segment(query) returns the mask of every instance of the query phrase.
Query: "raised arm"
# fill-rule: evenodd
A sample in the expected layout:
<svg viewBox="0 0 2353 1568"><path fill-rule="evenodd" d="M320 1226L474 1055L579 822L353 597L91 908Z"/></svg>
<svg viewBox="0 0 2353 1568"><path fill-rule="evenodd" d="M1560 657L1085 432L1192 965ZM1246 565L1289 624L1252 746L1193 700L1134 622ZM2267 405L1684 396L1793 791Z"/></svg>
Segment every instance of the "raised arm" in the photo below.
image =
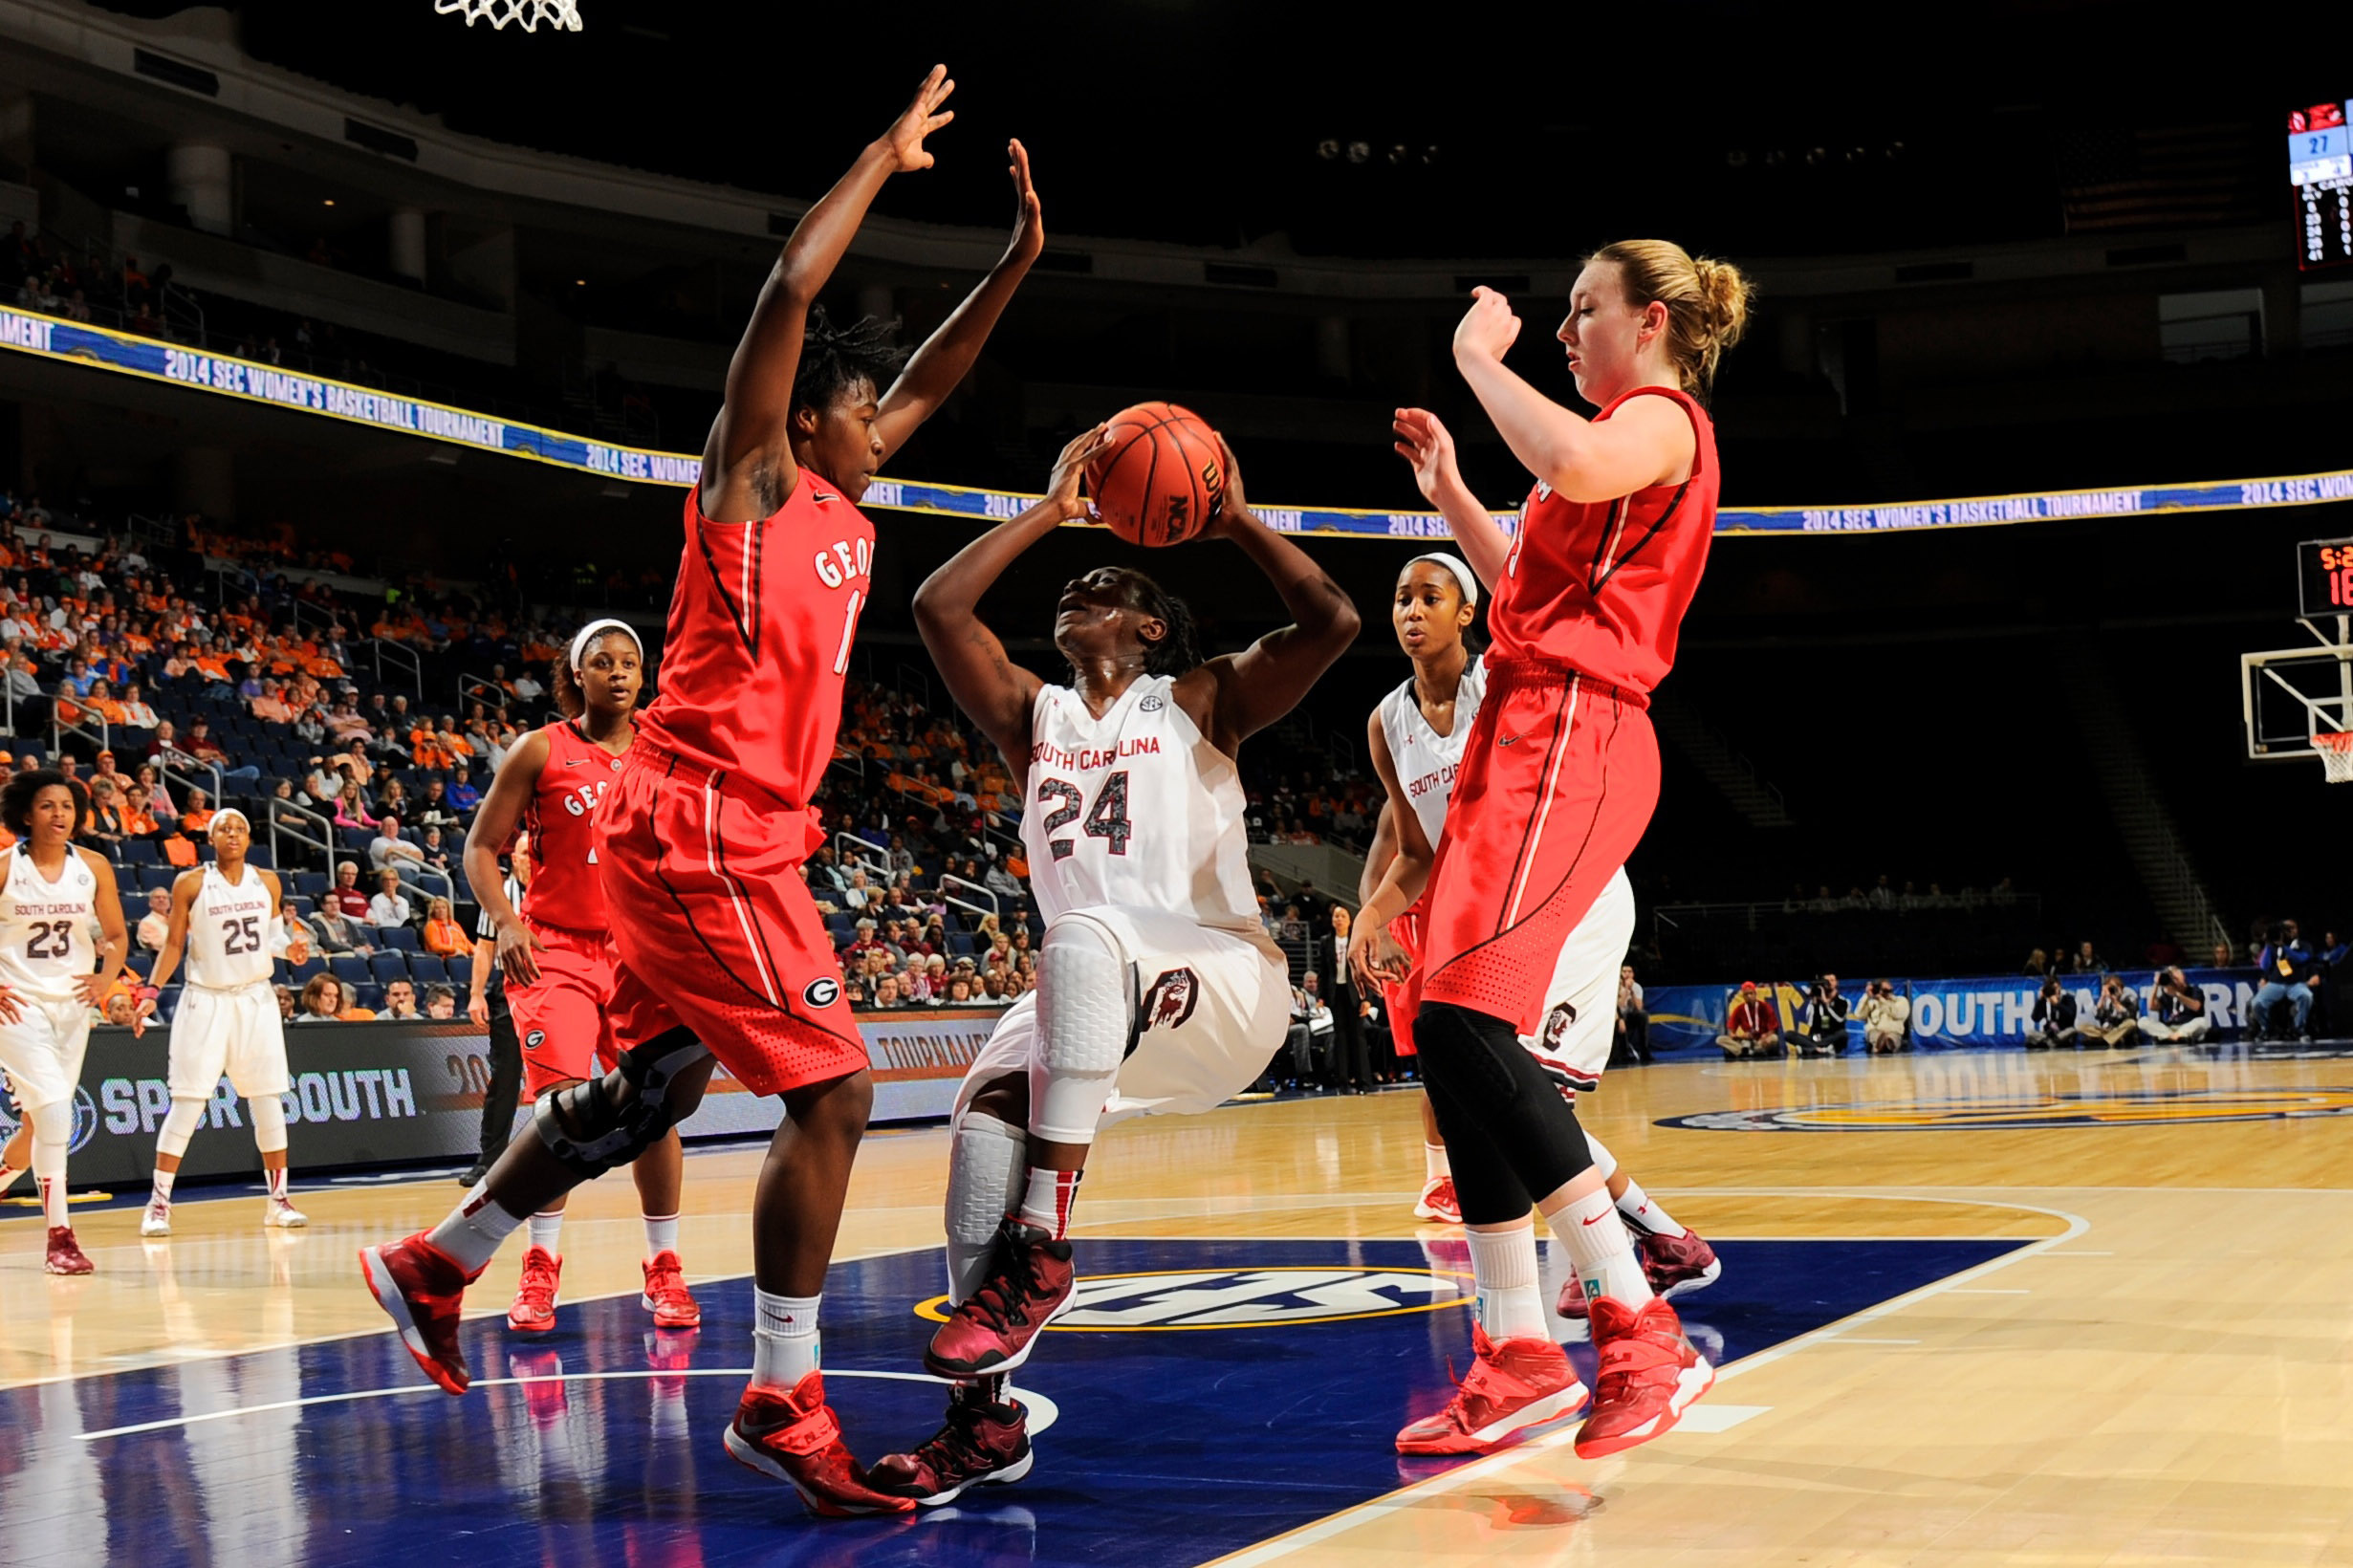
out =
<svg viewBox="0 0 2353 1568"><path fill-rule="evenodd" d="M1174 694L1198 718L1196 683L1209 683L1207 733L1213 744L1231 756L1245 738L1287 715L1355 638L1362 622L1352 600L1300 547L1271 530L1249 509L1235 457L1220 436L1226 481L1222 511L1203 535L1234 541L1273 582L1294 620L1237 654L1216 658L1180 679Z"/></svg>
<svg viewBox="0 0 2353 1568"><path fill-rule="evenodd" d="M1047 494L1040 502L973 540L928 577L915 593L912 607L919 633L955 701L997 747L1016 781L1027 773L1032 712L1040 679L1011 661L1000 640L977 616L977 602L1019 555L1060 525L1086 513L1078 490L1085 466L1102 445L1103 426L1099 425L1069 442L1056 462Z"/></svg>
<svg viewBox="0 0 2353 1568"><path fill-rule="evenodd" d="M1607 422L1589 421L1543 396L1502 362L1521 325L1502 294L1481 286L1452 339L1456 365L1516 458L1536 476L1570 501L1608 501L1688 472L1696 451L1696 436L1688 414L1668 398L1640 398L1625 403Z"/></svg>
<svg viewBox="0 0 2353 1568"><path fill-rule="evenodd" d="M542 945L529 930L506 894L497 856L512 838L548 760L549 745L544 731L534 730L511 751L505 764L493 774L491 787L477 810L465 845L462 867L479 906L493 922L497 930L496 954L511 983L527 986L536 980L538 972L534 953Z"/></svg>
<svg viewBox="0 0 2353 1568"><path fill-rule="evenodd" d="M1042 210L1032 182L1027 151L1017 139L1009 143L1010 169L1016 204L1013 232L1004 255L950 317L924 343L882 399L873 428L882 446L881 459L885 462L946 400L970 372L991 330L1043 247Z"/></svg>
<svg viewBox="0 0 2353 1568"><path fill-rule="evenodd" d="M1436 415L1416 407L1397 409L1393 420L1394 449L1411 465L1418 490L1444 515L1464 556L1491 599L1508 564L1512 541L1482 502L1469 490L1459 472L1453 438Z"/></svg>
<svg viewBox="0 0 2353 1568"><path fill-rule="evenodd" d="M894 173L929 168L934 159L923 146L925 137L953 120L939 107L954 89L944 66L934 66L907 108L796 225L757 300L726 379L723 407L706 444L701 481L701 506L706 515L719 521L750 521L768 516L792 493L798 477L790 441L793 391L808 312L842 256L884 181Z"/></svg>

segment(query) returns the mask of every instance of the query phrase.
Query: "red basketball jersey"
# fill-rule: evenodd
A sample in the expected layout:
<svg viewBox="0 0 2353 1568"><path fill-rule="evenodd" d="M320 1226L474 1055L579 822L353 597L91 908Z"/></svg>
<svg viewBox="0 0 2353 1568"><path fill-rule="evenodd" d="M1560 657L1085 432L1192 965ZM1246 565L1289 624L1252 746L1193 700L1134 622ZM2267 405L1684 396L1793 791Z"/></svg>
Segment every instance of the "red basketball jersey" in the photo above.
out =
<svg viewBox="0 0 2353 1568"><path fill-rule="evenodd" d="M1701 579L1717 507L1719 478L1711 422L1694 399L1682 392L1655 386L1636 389L1614 401L1594 417L1605 422L1632 397L1667 397L1686 409L1696 439L1690 476L1680 483L1656 485L1607 502L1569 502L1539 481L1523 508L1521 525L1488 617L1494 656L1553 660L1612 686L1648 692L1672 665L1680 622Z"/></svg>
<svg viewBox="0 0 2353 1568"><path fill-rule="evenodd" d="M640 719L640 734L649 743L718 775L720 788L752 784L792 807L806 806L833 754L856 625L867 597L875 536L873 527L836 487L804 468L787 501L771 517L748 523L716 522L700 513L698 487L685 500L685 547L659 665L659 696Z"/></svg>
<svg viewBox="0 0 2353 1568"><path fill-rule="evenodd" d="M529 924L573 931L601 933L607 928L606 906L597 861L594 823L597 808L622 761L585 736L572 720L546 725L548 754L523 819L530 837L534 874L521 909Z"/></svg>

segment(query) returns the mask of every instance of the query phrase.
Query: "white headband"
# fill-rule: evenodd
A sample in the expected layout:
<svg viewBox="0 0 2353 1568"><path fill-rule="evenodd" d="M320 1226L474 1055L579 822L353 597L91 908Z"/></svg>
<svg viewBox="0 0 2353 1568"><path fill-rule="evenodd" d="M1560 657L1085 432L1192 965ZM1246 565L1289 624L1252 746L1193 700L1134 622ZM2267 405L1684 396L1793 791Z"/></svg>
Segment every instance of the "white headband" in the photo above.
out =
<svg viewBox="0 0 2353 1568"><path fill-rule="evenodd" d="M606 618L590 622L577 633L570 645L568 664L577 677L580 672L587 648L603 633L617 630L627 636L637 647L642 660L643 653L643 643L636 631L629 623L617 619Z"/></svg>
<svg viewBox="0 0 2353 1568"><path fill-rule="evenodd" d="M1444 552L1429 552L1414 556L1405 563L1407 567L1419 561L1429 561L1445 567L1456 579L1466 604L1475 608L1479 599L1479 585L1477 577L1464 561L1454 555Z"/></svg>
<svg viewBox="0 0 2353 1568"><path fill-rule="evenodd" d="M227 818L233 817L246 826L250 835L251 831L250 820L241 810L232 807L218 810L213 815L210 822L207 826L207 836L218 828Z"/></svg>

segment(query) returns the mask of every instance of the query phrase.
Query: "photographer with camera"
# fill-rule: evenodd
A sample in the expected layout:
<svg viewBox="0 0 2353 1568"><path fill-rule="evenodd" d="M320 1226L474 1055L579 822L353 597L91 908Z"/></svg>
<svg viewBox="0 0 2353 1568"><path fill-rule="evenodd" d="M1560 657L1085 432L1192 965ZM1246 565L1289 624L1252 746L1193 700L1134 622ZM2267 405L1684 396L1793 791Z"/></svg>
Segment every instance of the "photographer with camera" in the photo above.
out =
<svg viewBox="0 0 2353 1568"><path fill-rule="evenodd" d="M2159 973L2152 997L2151 1014L2141 1020L2141 1032L2149 1041L2187 1042L2202 1038L2212 1027L2202 989L2189 984L2181 968L2168 968Z"/></svg>
<svg viewBox="0 0 2353 1568"><path fill-rule="evenodd" d="M2140 1029L2141 1003L2137 993L2126 988L2118 976L2112 973L2102 977L2101 991L2095 1003L2092 1022L2077 1025L2076 1034L2079 1048L2124 1049L2134 1043Z"/></svg>
<svg viewBox="0 0 2353 1568"><path fill-rule="evenodd" d="M2284 1001L2291 1005L2293 1034L2309 1040L2309 1023L2313 998L2310 983L2315 962L2310 948L2300 938L2297 921L2283 920L2273 927L2257 960L2263 980L2252 1000L2249 1011L2249 1039L2270 1037L2276 1006Z"/></svg>
<svg viewBox="0 0 2353 1568"><path fill-rule="evenodd" d="M1856 1009L1856 1014L1863 1023L1867 1050L1872 1054L1892 1054L1908 1048L1909 999L1896 992L1890 981L1883 979L1869 983L1864 996Z"/></svg>
<svg viewBox="0 0 2353 1568"><path fill-rule="evenodd" d="M1803 1055L1824 1056L1840 1055L1848 1041L1850 1000L1839 991L1838 976L1825 972L1809 985L1805 1034L1798 1048Z"/></svg>
<svg viewBox="0 0 2353 1568"><path fill-rule="evenodd" d="M1745 981L1728 1008L1725 1031L1716 1041L1730 1060L1783 1054L1777 1009L1754 981Z"/></svg>
<svg viewBox="0 0 2353 1568"><path fill-rule="evenodd" d="M2058 975L2046 976L2032 1013L2033 1028L2024 1042L2028 1050L2048 1049L2068 1041L2073 1036L2078 1009L2074 996L2066 990Z"/></svg>

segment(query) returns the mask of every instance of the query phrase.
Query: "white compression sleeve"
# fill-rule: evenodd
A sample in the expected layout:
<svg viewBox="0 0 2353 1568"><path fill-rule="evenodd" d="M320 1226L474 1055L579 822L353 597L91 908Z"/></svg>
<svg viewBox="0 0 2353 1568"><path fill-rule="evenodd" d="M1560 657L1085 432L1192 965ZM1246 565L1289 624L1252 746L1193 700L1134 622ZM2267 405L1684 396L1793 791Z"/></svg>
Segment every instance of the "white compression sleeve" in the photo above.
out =
<svg viewBox="0 0 2353 1568"><path fill-rule="evenodd" d="M264 1154L280 1151L288 1146L287 1125L282 1100L276 1095L260 1095L252 1098L249 1102L256 1147Z"/></svg>
<svg viewBox="0 0 2353 1568"><path fill-rule="evenodd" d="M1031 1064L1031 1132L1052 1143L1090 1144L1124 1056L1134 1015L1125 964L1106 933L1091 921L1071 918L1048 930L1038 962L1039 1041Z"/></svg>
<svg viewBox="0 0 2353 1568"><path fill-rule="evenodd" d="M194 1132L202 1122L207 1102L200 1100L174 1099L158 1136L156 1154L179 1157L185 1155Z"/></svg>
<svg viewBox="0 0 2353 1568"><path fill-rule="evenodd" d="M1026 1136L995 1117L967 1110L953 1126L945 1208L947 1255L951 1302L960 1303L971 1297L983 1277L1004 1218L1009 1211L1025 1165Z"/></svg>

